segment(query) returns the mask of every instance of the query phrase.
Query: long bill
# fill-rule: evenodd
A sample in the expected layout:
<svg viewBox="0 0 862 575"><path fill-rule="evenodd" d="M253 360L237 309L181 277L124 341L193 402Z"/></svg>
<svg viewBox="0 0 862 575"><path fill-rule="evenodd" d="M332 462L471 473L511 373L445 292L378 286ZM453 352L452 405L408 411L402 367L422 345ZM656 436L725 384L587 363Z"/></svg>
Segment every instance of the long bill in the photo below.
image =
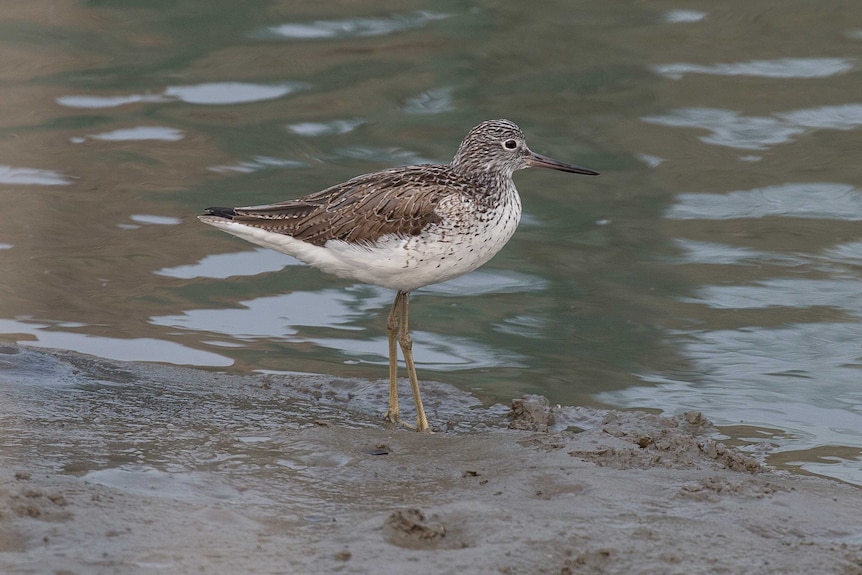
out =
<svg viewBox="0 0 862 575"><path fill-rule="evenodd" d="M528 166L547 168L572 173L587 175L599 175L599 172L583 167L558 161L530 151L530 155L527 159Z"/></svg>

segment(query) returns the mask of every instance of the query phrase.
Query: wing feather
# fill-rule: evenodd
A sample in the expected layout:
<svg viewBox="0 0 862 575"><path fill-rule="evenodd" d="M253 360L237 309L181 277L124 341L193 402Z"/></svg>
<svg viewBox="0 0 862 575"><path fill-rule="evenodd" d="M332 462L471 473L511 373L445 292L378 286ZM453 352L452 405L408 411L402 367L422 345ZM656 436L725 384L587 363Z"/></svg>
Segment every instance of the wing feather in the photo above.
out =
<svg viewBox="0 0 862 575"><path fill-rule="evenodd" d="M441 220L435 208L443 197L471 187L447 166L424 165L392 169L356 177L343 183L301 198L264 206L252 206L232 209L232 219L239 223L288 235L320 246L333 239L355 242L372 242L385 235L392 234L407 236L418 235L425 227Z"/></svg>

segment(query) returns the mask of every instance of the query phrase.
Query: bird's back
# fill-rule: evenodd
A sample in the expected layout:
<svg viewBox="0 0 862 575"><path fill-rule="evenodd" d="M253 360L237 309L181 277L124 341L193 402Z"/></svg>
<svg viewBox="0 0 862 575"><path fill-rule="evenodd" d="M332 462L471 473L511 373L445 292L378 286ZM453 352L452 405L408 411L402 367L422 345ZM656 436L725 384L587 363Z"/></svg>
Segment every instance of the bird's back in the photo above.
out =
<svg viewBox="0 0 862 575"><path fill-rule="evenodd" d="M233 208L208 208L203 217L214 216L229 219L236 223L290 236L320 247L330 240L370 243L387 234L406 236L418 235L427 225L440 222L440 217L435 211L440 201L449 195L468 194L474 186L444 165L418 165L394 168L355 177L345 182L303 197L267 205Z"/></svg>

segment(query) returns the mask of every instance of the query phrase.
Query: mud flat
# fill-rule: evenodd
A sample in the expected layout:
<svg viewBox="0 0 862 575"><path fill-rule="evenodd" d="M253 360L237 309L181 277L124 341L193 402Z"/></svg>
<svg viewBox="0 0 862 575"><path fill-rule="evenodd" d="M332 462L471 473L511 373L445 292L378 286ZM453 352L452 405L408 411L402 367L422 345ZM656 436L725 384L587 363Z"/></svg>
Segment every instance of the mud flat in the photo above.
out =
<svg viewBox="0 0 862 575"><path fill-rule="evenodd" d="M384 426L378 419L385 403L386 383L307 376L240 376L152 365L113 362L67 353L5 346L0 351L0 572L46 574L235 573L682 574L862 574L862 489L822 478L796 475L764 467L748 453L723 445L715 428L697 411L664 418L648 413L550 407L541 397L522 398L510 406L484 406L472 396L440 384L425 384L429 415L439 429L430 436Z"/></svg>

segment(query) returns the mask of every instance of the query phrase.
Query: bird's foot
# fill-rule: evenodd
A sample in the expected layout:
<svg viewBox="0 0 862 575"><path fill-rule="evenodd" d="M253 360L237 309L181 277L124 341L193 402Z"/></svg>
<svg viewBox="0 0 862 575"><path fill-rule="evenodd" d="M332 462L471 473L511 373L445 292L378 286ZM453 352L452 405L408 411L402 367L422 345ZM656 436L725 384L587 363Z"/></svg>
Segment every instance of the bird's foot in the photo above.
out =
<svg viewBox="0 0 862 575"><path fill-rule="evenodd" d="M417 425L413 425L402 420L397 412L388 411L385 416L385 420L390 423L399 424L404 427L413 431L433 433L427 423L423 426L417 422Z"/></svg>
<svg viewBox="0 0 862 575"><path fill-rule="evenodd" d="M386 413L384 417L385 421L389 423L400 423L402 422L399 414L397 410L389 409Z"/></svg>

